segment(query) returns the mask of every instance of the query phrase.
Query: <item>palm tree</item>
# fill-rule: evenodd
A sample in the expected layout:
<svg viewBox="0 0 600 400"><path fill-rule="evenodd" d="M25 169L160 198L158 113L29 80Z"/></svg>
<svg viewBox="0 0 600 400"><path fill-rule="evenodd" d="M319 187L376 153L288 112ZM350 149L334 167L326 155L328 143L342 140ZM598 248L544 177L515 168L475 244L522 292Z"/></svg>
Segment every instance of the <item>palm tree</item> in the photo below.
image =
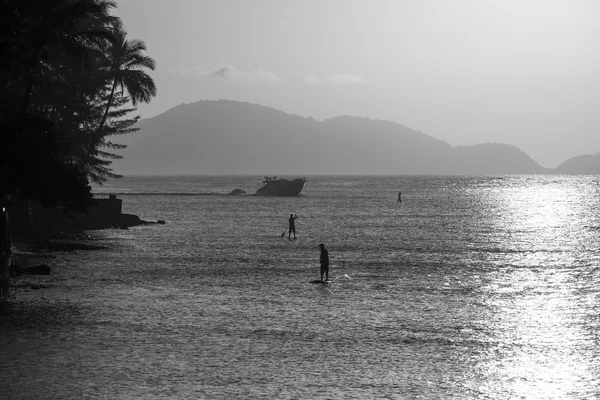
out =
<svg viewBox="0 0 600 400"><path fill-rule="evenodd" d="M109 15L109 9L116 7L116 2L109 0L61 0L57 1L35 0L21 3L20 0L9 0L11 13L10 18L19 21L19 25L12 28L7 41L3 45L14 48L14 54L20 54L23 59L25 90L20 102L19 110L20 114L25 114L31 103L31 98L40 76L43 68L48 68L52 53L56 53L56 48L60 48L72 59L83 64L89 59L90 53L111 38L112 31L121 28L120 18Z"/></svg>
<svg viewBox="0 0 600 400"><path fill-rule="evenodd" d="M108 50L108 55L109 69L107 78L112 81L112 88L106 106L105 112L97 131L101 130L106 122L110 109L113 103L114 95L117 87L120 86L122 94L126 90L134 107L140 102L148 103L157 93L156 87L151 77L140 69L145 68L155 70L155 61L151 58L141 53L146 50L146 46L144 42L140 40L127 40L126 33L122 30L117 31L112 45Z"/></svg>

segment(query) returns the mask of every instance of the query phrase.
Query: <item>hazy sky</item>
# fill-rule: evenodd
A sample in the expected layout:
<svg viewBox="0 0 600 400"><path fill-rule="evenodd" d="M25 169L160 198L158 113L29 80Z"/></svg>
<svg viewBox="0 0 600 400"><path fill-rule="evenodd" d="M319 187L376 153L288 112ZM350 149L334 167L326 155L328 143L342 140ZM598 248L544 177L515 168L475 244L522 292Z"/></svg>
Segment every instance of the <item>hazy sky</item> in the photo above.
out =
<svg viewBox="0 0 600 400"><path fill-rule="evenodd" d="M290 113L322 119L340 115L349 115L394 121L455 145L496 142L516 145L545 167L554 167L573 155L600 153L600 1L590 0L363 0L230 1L170 0L120 0L114 13L122 18L130 37L144 40L148 48L147 54L157 60L157 70L152 74L158 87L158 95L151 104L138 107L142 117L152 117L178 104L207 99L230 99L262 104Z"/></svg>

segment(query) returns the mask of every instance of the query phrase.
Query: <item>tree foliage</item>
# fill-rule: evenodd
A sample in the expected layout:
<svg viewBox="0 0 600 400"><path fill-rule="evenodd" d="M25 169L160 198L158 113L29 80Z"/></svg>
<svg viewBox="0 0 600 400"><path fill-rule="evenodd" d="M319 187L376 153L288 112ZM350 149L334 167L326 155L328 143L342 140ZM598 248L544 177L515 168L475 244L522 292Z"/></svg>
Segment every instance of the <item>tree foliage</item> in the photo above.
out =
<svg viewBox="0 0 600 400"><path fill-rule="evenodd" d="M142 53L147 49L143 41L137 40L128 41L124 32L120 31L115 36L115 42L110 48L108 54L108 61L110 66L106 77L112 81L112 88L108 99L104 116L99 127L100 130L105 124L110 108L113 104L114 96L116 88L120 87L122 95L125 89L128 93L134 106L139 102L149 102L151 98L156 95L156 88L152 79L143 71L139 68L155 69L155 61Z"/></svg>
<svg viewBox="0 0 600 400"><path fill-rule="evenodd" d="M128 103L148 102L156 93L154 82L142 69L154 69L154 61L142 53L146 48L142 41L128 41L119 18L109 15L117 3L107 0L0 0L0 132L2 141L0 167L0 194L40 200L46 204L61 204L81 209L91 201L90 181L100 183L111 177L117 177L110 168L111 160L121 157L113 152L124 147L112 141L115 136L132 132L139 117L128 118L127 114L135 110Z"/></svg>

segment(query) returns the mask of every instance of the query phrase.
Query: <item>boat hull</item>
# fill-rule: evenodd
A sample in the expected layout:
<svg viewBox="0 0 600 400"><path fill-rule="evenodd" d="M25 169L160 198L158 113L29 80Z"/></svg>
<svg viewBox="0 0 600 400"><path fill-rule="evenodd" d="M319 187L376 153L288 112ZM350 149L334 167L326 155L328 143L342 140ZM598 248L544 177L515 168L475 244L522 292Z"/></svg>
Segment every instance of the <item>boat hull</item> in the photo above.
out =
<svg viewBox="0 0 600 400"><path fill-rule="evenodd" d="M260 196L274 196L289 197L298 196L303 189L306 183L306 179L285 180L287 179L279 179L277 180L266 181L264 186L263 186L256 191L255 195Z"/></svg>

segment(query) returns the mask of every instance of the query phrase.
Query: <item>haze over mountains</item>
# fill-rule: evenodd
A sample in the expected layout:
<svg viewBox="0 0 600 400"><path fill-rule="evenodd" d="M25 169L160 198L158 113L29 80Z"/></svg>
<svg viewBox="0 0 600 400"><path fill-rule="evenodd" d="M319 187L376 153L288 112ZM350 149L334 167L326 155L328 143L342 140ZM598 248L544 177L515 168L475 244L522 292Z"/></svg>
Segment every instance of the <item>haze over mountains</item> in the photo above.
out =
<svg viewBox="0 0 600 400"><path fill-rule="evenodd" d="M551 173L600 174L600 154L579 156L568 160L555 169L544 168L524 152L512 145L484 143L472 146L454 146L423 133L392 122L345 116L320 121L286 113L275 109L255 104L225 100L181 104L157 116L139 122L140 131L120 138L118 142L129 146L119 153L125 158L113 163L115 173L128 175L145 174L159 175L188 174L314 175L325 174L360 175L433 174L528 174Z"/></svg>

